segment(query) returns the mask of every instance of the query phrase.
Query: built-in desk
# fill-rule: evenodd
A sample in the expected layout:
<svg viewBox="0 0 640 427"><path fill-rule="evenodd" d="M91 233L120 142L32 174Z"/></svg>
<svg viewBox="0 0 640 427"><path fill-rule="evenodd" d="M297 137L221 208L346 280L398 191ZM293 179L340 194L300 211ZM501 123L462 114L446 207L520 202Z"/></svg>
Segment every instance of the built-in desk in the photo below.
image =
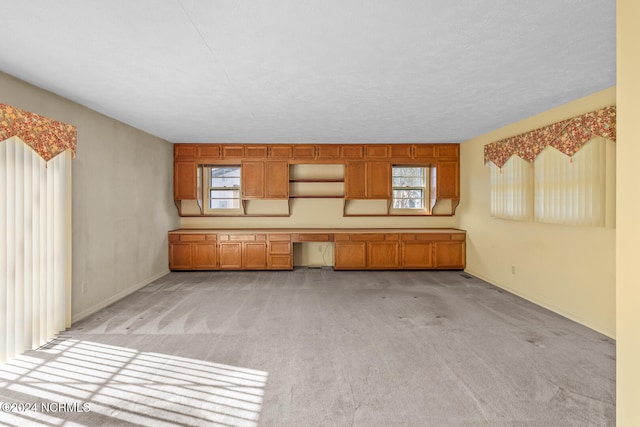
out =
<svg viewBox="0 0 640 427"><path fill-rule="evenodd" d="M177 229L169 232L169 269L174 270L289 270L293 268L293 242L335 242L335 270L454 269L464 269L466 261L466 232L458 229L394 229L376 228L372 229Z"/></svg>

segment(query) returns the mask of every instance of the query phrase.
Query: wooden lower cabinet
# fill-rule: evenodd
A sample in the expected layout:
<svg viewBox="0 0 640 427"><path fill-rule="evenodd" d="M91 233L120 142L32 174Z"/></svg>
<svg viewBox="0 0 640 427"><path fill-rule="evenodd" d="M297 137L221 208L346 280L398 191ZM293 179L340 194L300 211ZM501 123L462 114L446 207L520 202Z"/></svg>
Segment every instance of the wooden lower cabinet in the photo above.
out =
<svg viewBox="0 0 640 427"><path fill-rule="evenodd" d="M169 236L169 266L171 270L293 270L293 241L335 241L335 270L453 269L465 269L465 234L460 232L450 233L335 233L316 234L292 233L264 233L228 234L206 233L200 234L171 232Z"/></svg>

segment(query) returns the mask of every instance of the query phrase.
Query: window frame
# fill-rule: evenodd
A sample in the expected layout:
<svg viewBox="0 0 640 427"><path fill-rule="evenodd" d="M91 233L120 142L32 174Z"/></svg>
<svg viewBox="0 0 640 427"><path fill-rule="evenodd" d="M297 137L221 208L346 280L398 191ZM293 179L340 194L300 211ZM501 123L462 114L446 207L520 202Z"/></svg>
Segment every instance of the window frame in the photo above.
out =
<svg viewBox="0 0 640 427"><path fill-rule="evenodd" d="M420 215L431 214L431 194L432 166L423 164L391 164L391 196L389 208L389 214ZM422 191L422 208L408 208L394 207L396 200L402 200L404 199L394 197L395 191L398 190L404 191L409 190L418 190ZM394 186L394 178L403 176L396 176L394 171L401 168L421 169L422 173L421 176L414 176L411 178L422 178L423 182L423 186ZM416 198L410 198L407 200L413 200Z"/></svg>
<svg viewBox="0 0 640 427"><path fill-rule="evenodd" d="M202 165L203 170L202 177L202 192L203 204L202 208L204 213L218 215L235 215L244 213L244 209L242 195L242 169L240 164L210 164L208 165ZM212 185L213 178L212 174L215 169L231 169L229 168L237 169L237 175L230 178L237 178L238 182L238 186L224 187L226 186L218 187ZM220 200L238 200L238 207L226 208L215 208L211 207L211 201L215 199L211 197L211 192L216 191L237 191L238 196L231 198L216 198Z"/></svg>

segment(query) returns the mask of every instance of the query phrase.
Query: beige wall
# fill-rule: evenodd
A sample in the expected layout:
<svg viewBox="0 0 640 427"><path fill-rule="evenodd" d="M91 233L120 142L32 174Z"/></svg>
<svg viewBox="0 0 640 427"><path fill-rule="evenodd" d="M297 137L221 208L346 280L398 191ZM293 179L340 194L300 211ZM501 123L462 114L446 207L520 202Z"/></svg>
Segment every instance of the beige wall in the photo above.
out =
<svg viewBox="0 0 640 427"><path fill-rule="evenodd" d="M490 170L483 162L483 148L485 144L518 134L615 103L615 87L606 90L472 139L461 144L461 202L455 218L455 226L467 230L467 271L494 284L612 337L615 336L615 256L614 197L609 193L607 228L573 227L497 219L490 217ZM612 171L615 164L608 164Z"/></svg>
<svg viewBox="0 0 640 427"><path fill-rule="evenodd" d="M617 0L617 111L618 161L617 170L618 190L617 213L616 272L617 282L616 286L617 350L617 425L621 427L634 427L640 425L640 282L638 278L638 265L640 249L640 169L637 164L640 157L640 54L637 43L640 39L640 3L636 0Z"/></svg>
<svg viewBox="0 0 640 427"><path fill-rule="evenodd" d="M72 314L75 321L124 296L167 272L167 231L177 227L179 222L172 199L172 144L162 140L0 72L0 90L2 102L77 126L78 134L77 157L72 161L73 177L73 249Z"/></svg>

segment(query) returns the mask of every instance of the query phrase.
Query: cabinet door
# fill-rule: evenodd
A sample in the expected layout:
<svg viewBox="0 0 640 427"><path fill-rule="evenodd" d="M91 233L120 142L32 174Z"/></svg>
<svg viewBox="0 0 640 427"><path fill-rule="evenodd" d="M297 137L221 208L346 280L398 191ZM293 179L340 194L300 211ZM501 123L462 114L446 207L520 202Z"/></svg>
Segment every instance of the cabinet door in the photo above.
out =
<svg viewBox="0 0 640 427"><path fill-rule="evenodd" d="M210 270L217 269L216 254L217 246L216 248L216 243L204 242L199 242L197 243L193 243L193 266L195 269Z"/></svg>
<svg viewBox="0 0 640 427"><path fill-rule="evenodd" d="M337 160L341 159L340 154L341 156L341 149L340 151L341 146L337 144L323 144L321 145L316 145L316 149L317 159L328 160Z"/></svg>
<svg viewBox="0 0 640 427"><path fill-rule="evenodd" d="M174 144L174 160L194 160L196 156L196 145L178 144Z"/></svg>
<svg viewBox="0 0 640 427"><path fill-rule="evenodd" d="M446 242L435 242L435 267L438 268L463 269L465 266L465 242L457 241L450 241Z"/></svg>
<svg viewBox="0 0 640 427"><path fill-rule="evenodd" d="M265 159L267 156L267 151L268 149L266 145L246 145L244 155L247 158L258 158Z"/></svg>
<svg viewBox="0 0 640 427"><path fill-rule="evenodd" d="M195 161L174 161L174 200L194 200L198 198L197 183L197 165Z"/></svg>
<svg viewBox="0 0 640 427"><path fill-rule="evenodd" d="M221 157L221 149L219 145L201 144L198 148L198 159L201 164L205 164L213 162Z"/></svg>
<svg viewBox="0 0 640 427"><path fill-rule="evenodd" d="M266 192L265 197L268 199L287 199L289 195L289 166L287 162L283 161L270 161L266 163Z"/></svg>
<svg viewBox="0 0 640 427"><path fill-rule="evenodd" d="M242 198L246 199L257 198L265 198L265 161L248 161L246 162L242 162L241 171L241 176Z"/></svg>
<svg viewBox="0 0 640 427"><path fill-rule="evenodd" d="M303 159L308 160L315 159L316 149L315 145L304 145L295 144L293 147L293 159Z"/></svg>
<svg viewBox="0 0 640 427"><path fill-rule="evenodd" d="M244 150L244 145L225 145L221 147L221 149L223 158L228 159L237 159L239 160L243 158L245 153Z"/></svg>
<svg viewBox="0 0 640 427"><path fill-rule="evenodd" d="M386 159L390 157L391 149L389 145L375 144L377 145L369 145L365 146L365 158L370 159Z"/></svg>
<svg viewBox="0 0 640 427"><path fill-rule="evenodd" d="M367 171L366 177L367 179L367 198L372 199L391 199L391 166L390 162L385 162L371 161L366 163Z"/></svg>
<svg viewBox="0 0 640 427"><path fill-rule="evenodd" d="M243 269L267 269L267 244L263 242L243 242Z"/></svg>
<svg viewBox="0 0 640 427"><path fill-rule="evenodd" d="M175 243L171 243L169 247L169 266L170 270L187 270L192 269L193 264L192 253L192 244L188 242L177 242Z"/></svg>
<svg viewBox="0 0 640 427"><path fill-rule="evenodd" d="M219 245L219 269L231 269L238 270L242 269L242 242L220 242Z"/></svg>
<svg viewBox="0 0 640 427"><path fill-rule="evenodd" d="M341 148L340 157L343 159L362 159L364 156L364 150L362 145L342 145Z"/></svg>
<svg viewBox="0 0 640 427"><path fill-rule="evenodd" d="M335 269L365 269L367 265L366 248L366 242L362 241L359 242L341 241L335 243Z"/></svg>
<svg viewBox="0 0 640 427"><path fill-rule="evenodd" d="M415 144L412 149L413 153L413 157L416 159L433 159L435 154L434 151L435 144Z"/></svg>
<svg viewBox="0 0 640 427"><path fill-rule="evenodd" d="M277 160L287 160L293 157L293 147L290 145L270 145L269 148L269 158Z"/></svg>
<svg viewBox="0 0 640 427"><path fill-rule="evenodd" d="M345 199L364 199L367 197L366 178L366 162L358 161L354 161L352 162L347 162L345 169Z"/></svg>
<svg viewBox="0 0 640 427"><path fill-rule="evenodd" d="M269 261L268 265L269 269L288 270L293 269L292 260L292 245L290 241L276 241L272 242L269 242Z"/></svg>
<svg viewBox="0 0 640 427"><path fill-rule="evenodd" d="M412 155L412 150L413 146L409 144L392 144L390 147L391 152L391 156L397 162L407 161L411 159Z"/></svg>
<svg viewBox="0 0 640 427"><path fill-rule="evenodd" d="M453 161L438 161L436 166L437 198L440 199L459 199L459 161L451 160Z"/></svg>
<svg viewBox="0 0 640 427"><path fill-rule="evenodd" d="M395 269L399 268L398 249L399 245L398 242L380 241L382 242L369 242L367 248L368 264L368 268L373 269Z"/></svg>
<svg viewBox="0 0 640 427"><path fill-rule="evenodd" d="M433 267L433 242L417 241L403 241L401 245L401 267L405 269L428 269Z"/></svg>

